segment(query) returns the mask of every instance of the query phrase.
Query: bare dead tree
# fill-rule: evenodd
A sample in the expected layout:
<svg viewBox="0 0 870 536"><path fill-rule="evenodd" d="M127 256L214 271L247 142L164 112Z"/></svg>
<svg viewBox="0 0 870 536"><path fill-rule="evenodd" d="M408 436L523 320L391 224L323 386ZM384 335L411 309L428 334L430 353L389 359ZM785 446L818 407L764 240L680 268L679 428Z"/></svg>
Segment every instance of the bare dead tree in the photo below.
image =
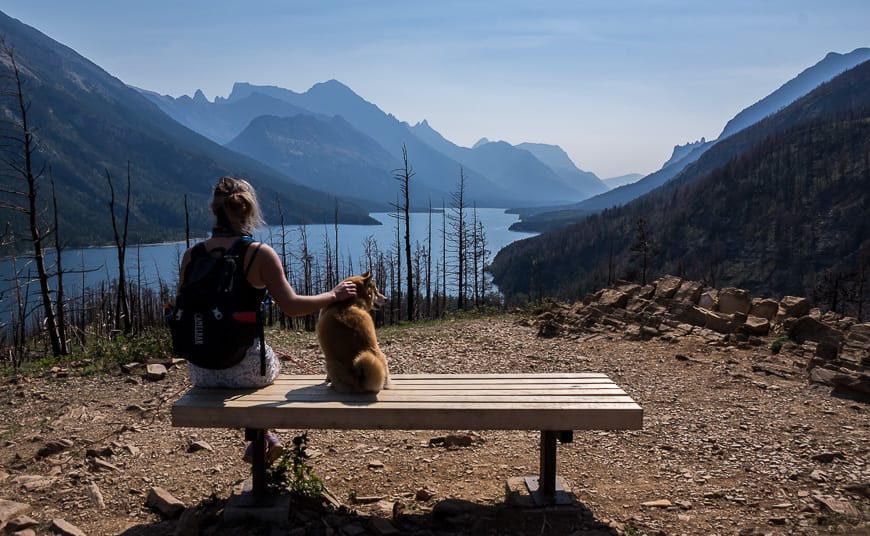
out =
<svg viewBox="0 0 870 536"><path fill-rule="evenodd" d="M56 296L57 312L57 326L62 355L66 355L70 352L67 346L67 324L65 312L66 306L65 302L64 279L63 280L64 272L62 261L62 248L59 229L57 198L54 177L51 169L49 166L49 173L52 195L52 204L54 235L54 244L56 263L56 274L57 292Z"/></svg>
<svg viewBox="0 0 870 536"><path fill-rule="evenodd" d="M447 212L445 208L443 200L442 201L442 254L441 273L442 277L441 294L441 300L440 313L442 314L446 312L447 304Z"/></svg>
<svg viewBox="0 0 870 536"><path fill-rule="evenodd" d="M333 279L336 285L342 279L340 275L339 250L339 212L338 199L336 198L334 202L334 254L335 263Z"/></svg>
<svg viewBox="0 0 870 536"><path fill-rule="evenodd" d="M393 250L395 254L393 264L394 270L391 269L391 286L392 290L391 295L391 323L393 322L392 317L395 313L397 324L401 319L402 292L401 288L402 266L401 242L400 233L401 214L398 210L399 204L398 195L397 200L393 206L397 209L391 216L395 219L396 223L395 233L393 245ZM411 266L408 266L409 271Z"/></svg>
<svg viewBox="0 0 870 536"><path fill-rule="evenodd" d="M378 252L377 241L370 235L364 239L363 247L365 260L365 271L373 272L374 260Z"/></svg>
<svg viewBox="0 0 870 536"><path fill-rule="evenodd" d="M300 258L302 266L302 271L304 291L306 295L312 294L313 285L312 276L312 267L313 257L310 253L308 246L307 232L304 224L300 224L299 229L301 244L301 253ZM312 315L306 315L304 319L305 329L309 331L314 330L314 320Z"/></svg>
<svg viewBox="0 0 870 536"><path fill-rule="evenodd" d="M14 103L0 136L2 140L2 162L10 174L23 184L19 189L14 186L0 188L0 208L7 209L23 217L27 223L42 304L44 324L52 354L56 356L64 355L57 324L55 307L50 287L51 276L46 267L44 242L53 231L50 227L43 228L40 220L42 212L38 198L38 182L44 173L34 169L34 156L37 147L32 128L29 123L30 99L25 95L21 70L16 59L14 48L6 42L5 37L0 37L0 52L9 68L5 77L12 88L4 87L0 96Z"/></svg>
<svg viewBox="0 0 870 536"><path fill-rule="evenodd" d="M432 304L431 287L432 265L432 212L431 197L429 203L427 234L427 251L428 251L425 275L426 279L426 315L431 318L431 308Z"/></svg>
<svg viewBox="0 0 870 536"><path fill-rule="evenodd" d="M16 310L13 320L12 333L13 337L10 355L14 369L18 370L22 364L26 355L27 349L26 345L27 323L28 314L27 313L30 294L21 284L21 280L16 276L14 280L16 296ZM12 260L13 273L17 273L17 259L13 255Z"/></svg>
<svg viewBox="0 0 870 536"><path fill-rule="evenodd" d="M641 285L646 285L649 266L654 248L654 244L647 227L647 223L645 219L639 218L635 225L635 240L629 248L636 256L640 265L641 281Z"/></svg>
<svg viewBox="0 0 870 536"><path fill-rule="evenodd" d="M424 276L425 263L428 262L429 253L423 245L419 241L415 241L415 246L413 260L414 270L414 278L417 282L414 289L415 298L414 302L418 306L413 312L413 319L419 319L421 315L420 305L423 300L421 293L421 289Z"/></svg>
<svg viewBox="0 0 870 536"><path fill-rule="evenodd" d="M324 236L323 240L324 246L325 281L327 287L336 285L337 283L334 278L336 273L334 266L338 259L333 260L332 251L328 230L325 226L324 229Z"/></svg>
<svg viewBox="0 0 870 536"><path fill-rule="evenodd" d="M455 259L455 274L457 285L457 308L462 311L465 307L465 300L467 292L467 285L466 260L468 253L468 231L465 216L466 203L465 198L465 192L466 188L464 170L460 168L460 178L455 189L451 194L451 212L448 218L452 230L449 240Z"/></svg>
<svg viewBox="0 0 870 536"><path fill-rule="evenodd" d="M190 221L188 201L188 196L186 193L184 196L184 203L185 225L185 236L187 250L191 247L190 226Z"/></svg>
<svg viewBox="0 0 870 536"><path fill-rule="evenodd" d="M412 321L415 307L414 300L414 286L413 282L411 241L410 232L410 181L414 177L415 173L409 162L407 148L403 143L402 149L403 163L403 167L393 171L394 177L399 183L400 202L398 201L396 207L397 217L404 222L404 248L407 270L406 285L407 307L407 317L408 321Z"/></svg>
<svg viewBox="0 0 870 536"><path fill-rule="evenodd" d="M109 207L114 239L117 248L118 264L118 287L115 310L114 323L115 329L121 328L123 321L123 332L128 335L132 330L132 320L130 316L130 306L126 288L126 277L125 262L127 243L127 237L130 207L131 191L131 179L130 164L128 161L127 170L127 194L124 215L123 230L119 234L115 211L115 193L110 173L107 168L105 171L110 193Z"/></svg>
<svg viewBox="0 0 870 536"><path fill-rule="evenodd" d="M475 221L476 221L474 234L475 252L475 256L477 259L475 270L479 273L476 278L479 283L479 290L478 294L480 298L479 305L485 305L486 297L488 294L488 288L489 284L486 275L486 269L491 252L488 248L488 243L483 222L475 215Z"/></svg>
<svg viewBox="0 0 870 536"><path fill-rule="evenodd" d="M279 199L277 199L277 208L279 216L279 221L280 237L279 241L280 247L280 256L284 274L288 281L292 281L292 272L288 250L288 239L287 241L288 232L286 227L283 209ZM282 312L279 307L276 311L280 320L281 327L287 327L289 317Z"/></svg>
<svg viewBox="0 0 870 536"><path fill-rule="evenodd" d="M481 253L479 245L477 229L478 223L476 204L472 208L472 217L470 239L470 249L471 261L469 269L471 278L473 302L475 306L479 306L481 300L480 283L482 274L478 272L478 266L481 261Z"/></svg>

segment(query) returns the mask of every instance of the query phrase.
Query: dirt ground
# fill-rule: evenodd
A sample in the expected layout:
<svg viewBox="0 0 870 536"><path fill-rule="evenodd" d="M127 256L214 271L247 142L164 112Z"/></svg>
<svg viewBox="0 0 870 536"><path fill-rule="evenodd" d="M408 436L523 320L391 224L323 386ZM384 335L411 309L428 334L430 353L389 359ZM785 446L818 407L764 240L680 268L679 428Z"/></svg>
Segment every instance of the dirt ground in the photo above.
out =
<svg viewBox="0 0 870 536"><path fill-rule="evenodd" d="M89 535L190 533L193 527L210 534L602 534L655 535L870 534L870 407L861 402L833 397L828 389L807 383L803 362L785 352L772 356L768 347L714 347L690 335L676 340L627 341L618 333L590 338L577 335L542 339L526 317L509 314L495 317L449 321L380 330L381 343L395 373L596 371L606 373L644 408L644 428L633 432L575 432L573 443L558 445L558 473L577 501L573 506L534 511L505 504L505 483L511 478L537 474L539 433L509 431L356 431L308 430L311 468L324 482L332 501L296 501L288 524L222 525L220 513L234 486L249 476L250 467L241 460L244 443L242 431L172 428L169 407L189 386L184 367L170 369L166 379L146 382L138 372L82 376L73 368L37 377L3 378L0 392L0 499L25 504L36 534L47 532L53 520L62 519ZM271 334L266 336L285 357L285 373L320 373L320 357L313 334ZM145 503L154 487L162 488L190 509L182 520L166 518ZM430 444L430 439L454 433L471 439L471 446L453 447ZM286 442L302 431L279 431Z"/></svg>

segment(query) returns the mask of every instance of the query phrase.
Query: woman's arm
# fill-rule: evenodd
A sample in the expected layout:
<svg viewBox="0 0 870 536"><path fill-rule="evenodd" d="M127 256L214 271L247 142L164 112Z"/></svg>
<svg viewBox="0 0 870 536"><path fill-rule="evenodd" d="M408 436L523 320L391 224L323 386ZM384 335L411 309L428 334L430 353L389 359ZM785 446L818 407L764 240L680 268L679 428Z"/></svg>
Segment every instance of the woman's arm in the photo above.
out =
<svg viewBox="0 0 870 536"><path fill-rule="evenodd" d="M283 312L291 316L299 316L309 314L338 301L342 301L356 295L356 285L350 282L342 282L330 291L315 295L297 295L286 278L280 260L273 248L264 243L254 260L248 275L248 282L257 287L265 286Z"/></svg>

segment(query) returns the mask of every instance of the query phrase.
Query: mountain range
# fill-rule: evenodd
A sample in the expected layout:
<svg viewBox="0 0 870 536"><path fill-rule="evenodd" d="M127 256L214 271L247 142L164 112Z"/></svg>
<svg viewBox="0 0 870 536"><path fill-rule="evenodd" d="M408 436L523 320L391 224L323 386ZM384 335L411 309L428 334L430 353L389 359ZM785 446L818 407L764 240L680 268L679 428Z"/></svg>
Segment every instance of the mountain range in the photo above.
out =
<svg viewBox="0 0 870 536"><path fill-rule="evenodd" d="M603 209L576 223L512 244L499 252L491 267L498 288L515 299L544 296L575 299L620 277L639 281L670 273L719 287L738 286L758 295L799 295L812 297L820 306L834 308L852 304L859 313L866 298L867 267L870 257L870 60L829 80L781 110L717 142L667 182L621 206Z"/></svg>
<svg viewBox="0 0 870 536"><path fill-rule="evenodd" d="M361 98L345 85L330 79L301 93L278 87L236 83L229 96L208 102L199 91L191 98L186 96L175 98L142 92L173 118L219 143L233 143L233 148L251 156L249 149L255 149L259 159L292 174L307 184L337 195L345 195L347 181L352 180L361 184L352 188L375 208L394 201L395 189L384 193L384 179L389 182L405 147L415 174L412 201L417 207L440 206L456 187L461 169L466 177L466 195L469 203L484 207L517 207L560 203L567 199L580 200L607 190L607 186L592 173L581 171L560 148L552 146L564 155L555 168L526 148L499 142L469 149L453 144L424 121L412 127ZM297 147L308 144L308 139L288 137L287 122L280 132L272 131L279 123L255 121L261 114L284 118L306 115L308 128L331 132L330 136L348 144L342 158L326 163L323 154L288 159L287 149L270 144L270 149L257 149L234 138L244 132L244 138L268 139ZM359 161L354 159L374 143L381 148ZM343 122L317 125L339 116Z"/></svg>

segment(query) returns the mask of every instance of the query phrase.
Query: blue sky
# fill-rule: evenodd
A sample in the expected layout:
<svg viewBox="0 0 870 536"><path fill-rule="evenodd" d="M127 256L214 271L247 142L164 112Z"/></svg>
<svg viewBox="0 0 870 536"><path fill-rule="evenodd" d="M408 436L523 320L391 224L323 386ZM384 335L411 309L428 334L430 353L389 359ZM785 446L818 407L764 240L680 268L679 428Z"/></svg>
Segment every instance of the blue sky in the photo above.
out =
<svg viewBox="0 0 870 536"><path fill-rule="evenodd" d="M337 79L386 112L412 124L425 119L452 142L468 147L482 137L514 143L535 142L561 145L578 166L604 178L631 172L652 173L669 157L673 146L705 137L713 140L728 120L831 52L845 53L870 44L870 3L865 0L629 1L540 0L338 1L331 0L226 2L219 0L126 2L114 0L18 0L0 2L0 9L67 45L129 84L177 97L202 89L209 99L227 95L235 81L282 86L300 92L321 81Z"/></svg>

